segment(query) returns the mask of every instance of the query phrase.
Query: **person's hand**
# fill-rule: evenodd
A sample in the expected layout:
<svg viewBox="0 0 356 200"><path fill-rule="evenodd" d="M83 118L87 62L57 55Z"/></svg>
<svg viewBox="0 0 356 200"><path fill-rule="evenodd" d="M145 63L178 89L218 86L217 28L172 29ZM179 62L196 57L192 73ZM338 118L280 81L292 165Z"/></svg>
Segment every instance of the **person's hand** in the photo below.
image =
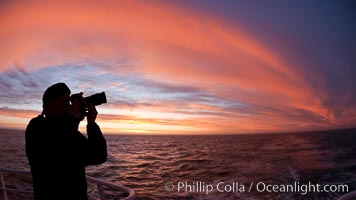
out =
<svg viewBox="0 0 356 200"><path fill-rule="evenodd" d="M95 122L96 118L98 113L94 105L89 103L87 106L88 110L88 113L87 118L88 124L96 123Z"/></svg>
<svg viewBox="0 0 356 200"><path fill-rule="evenodd" d="M68 113L72 115L78 119L79 121L83 120L83 118L81 108L83 104L84 100L84 99L82 95L84 94L82 92L74 95L79 95L73 99L71 103L71 104L68 109Z"/></svg>

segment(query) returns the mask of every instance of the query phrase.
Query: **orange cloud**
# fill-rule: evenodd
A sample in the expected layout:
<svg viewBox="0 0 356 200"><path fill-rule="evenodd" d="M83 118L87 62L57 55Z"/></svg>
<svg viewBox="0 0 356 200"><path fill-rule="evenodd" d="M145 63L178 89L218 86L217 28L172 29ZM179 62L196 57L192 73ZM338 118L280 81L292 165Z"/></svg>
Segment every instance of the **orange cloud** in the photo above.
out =
<svg viewBox="0 0 356 200"><path fill-rule="evenodd" d="M41 114L40 112L32 110L28 110L14 109L4 108L0 108L0 116L9 116L14 117L27 118L31 118L40 114Z"/></svg>

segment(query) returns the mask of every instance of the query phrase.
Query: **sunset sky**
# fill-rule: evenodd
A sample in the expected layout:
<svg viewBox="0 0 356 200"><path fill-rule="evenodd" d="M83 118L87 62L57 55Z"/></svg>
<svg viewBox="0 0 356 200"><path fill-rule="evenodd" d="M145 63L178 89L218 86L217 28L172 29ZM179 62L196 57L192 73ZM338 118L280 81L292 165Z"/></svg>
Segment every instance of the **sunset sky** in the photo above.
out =
<svg viewBox="0 0 356 200"><path fill-rule="evenodd" d="M97 107L99 114L97 121L105 133L156 134L224 134L299 131L356 127L356 5L354 1L277 1L212 1L208 0L152 1L110 1L106 0L78 1L3 1L0 6L0 127L24 129L31 118L42 112L42 94L48 86L58 82L65 82L71 89L72 93L84 92L84 97L105 90L109 103Z"/></svg>

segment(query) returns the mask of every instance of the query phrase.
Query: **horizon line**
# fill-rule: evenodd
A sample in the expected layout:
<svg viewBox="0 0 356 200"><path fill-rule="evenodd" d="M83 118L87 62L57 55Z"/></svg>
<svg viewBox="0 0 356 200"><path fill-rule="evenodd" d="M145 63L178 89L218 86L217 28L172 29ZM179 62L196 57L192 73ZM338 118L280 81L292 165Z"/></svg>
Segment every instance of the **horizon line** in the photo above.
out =
<svg viewBox="0 0 356 200"><path fill-rule="evenodd" d="M172 134L166 133L145 133L147 134L141 133L124 133L126 132L118 133L102 133L105 135L112 135L133 136L222 136L243 135L261 135L282 134L294 134L313 133L334 132L338 131L355 130L356 130L356 127L350 127L348 128L343 128L325 129L313 130L297 131L277 132L266 132L246 133L195 133L170 133ZM21 129L8 127L0 127L0 130L4 130L21 131L25 132L25 129ZM87 133L85 131L84 133L80 131L80 133L85 134Z"/></svg>

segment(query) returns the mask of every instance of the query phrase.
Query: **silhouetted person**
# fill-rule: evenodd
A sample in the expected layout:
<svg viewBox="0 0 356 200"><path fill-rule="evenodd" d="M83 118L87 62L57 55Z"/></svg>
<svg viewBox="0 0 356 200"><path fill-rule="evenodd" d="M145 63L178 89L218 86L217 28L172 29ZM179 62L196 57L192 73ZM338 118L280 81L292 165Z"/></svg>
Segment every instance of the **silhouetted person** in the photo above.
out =
<svg viewBox="0 0 356 200"><path fill-rule="evenodd" d="M74 99L70 105L70 89L63 83L58 83L49 87L45 92L43 96L43 110L42 114L31 120L26 129L26 152L29 162L33 179L34 195L36 200L51 200L58 199L65 200L69 199L78 200L87 200L87 186L85 174L85 166L90 165L96 165L105 162L107 158L107 150L106 141L101 132L100 128L95 122L97 112L94 105L87 105L88 109L87 122L87 138L78 131L79 122L84 119L80 109L82 97L80 92L80 98Z"/></svg>

